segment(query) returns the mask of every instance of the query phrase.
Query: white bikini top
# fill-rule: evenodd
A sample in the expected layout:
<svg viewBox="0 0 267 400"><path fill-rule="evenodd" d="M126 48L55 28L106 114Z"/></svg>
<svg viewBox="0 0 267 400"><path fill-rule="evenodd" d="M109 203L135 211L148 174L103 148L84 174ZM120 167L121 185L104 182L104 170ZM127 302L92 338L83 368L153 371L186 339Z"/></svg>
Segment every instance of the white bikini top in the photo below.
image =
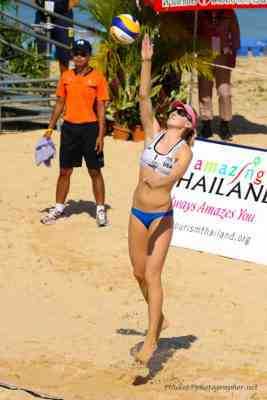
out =
<svg viewBox="0 0 267 400"><path fill-rule="evenodd" d="M174 159L175 154L180 146L186 142L183 140L181 140L172 147L167 154L159 153L156 149L157 144L158 144L164 135L164 132L160 132L145 148L141 155L140 159L140 163L142 167L148 166L152 168L161 174L165 175L169 175L173 166L175 162L175 157Z"/></svg>

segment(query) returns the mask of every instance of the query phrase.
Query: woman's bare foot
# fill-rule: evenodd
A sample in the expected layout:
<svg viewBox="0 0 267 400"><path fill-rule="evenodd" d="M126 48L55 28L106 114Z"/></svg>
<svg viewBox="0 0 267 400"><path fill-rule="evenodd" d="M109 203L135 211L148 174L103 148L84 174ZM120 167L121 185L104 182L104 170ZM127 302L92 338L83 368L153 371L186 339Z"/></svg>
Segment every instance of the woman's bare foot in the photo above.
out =
<svg viewBox="0 0 267 400"><path fill-rule="evenodd" d="M134 356L136 361L141 363L145 365L148 363L157 347L156 343L150 343L145 341L140 351L135 354Z"/></svg>
<svg viewBox="0 0 267 400"><path fill-rule="evenodd" d="M157 344L153 342L147 342L145 341L142 347L139 351L137 349L133 349L131 353L131 354L135 359L137 361L142 363L143 364L147 364L153 353L156 349L157 348ZM166 329L170 326L169 322L165 317L163 313L162 313L158 329L157 340L158 342L160 335L161 332Z"/></svg>

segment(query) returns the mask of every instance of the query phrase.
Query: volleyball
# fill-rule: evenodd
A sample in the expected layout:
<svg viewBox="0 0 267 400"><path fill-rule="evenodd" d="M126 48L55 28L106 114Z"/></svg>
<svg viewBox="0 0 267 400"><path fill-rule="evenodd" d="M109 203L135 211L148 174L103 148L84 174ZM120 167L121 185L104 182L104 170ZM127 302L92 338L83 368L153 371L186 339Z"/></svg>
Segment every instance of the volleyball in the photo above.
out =
<svg viewBox="0 0 267 400"><path fill-rule="evenodd" d="M140 26L139 22L136 18L129 14L121 14L113 18L110 30L110 34L113 39L118 43L127 45L133 43L140 33Z"/></svg>

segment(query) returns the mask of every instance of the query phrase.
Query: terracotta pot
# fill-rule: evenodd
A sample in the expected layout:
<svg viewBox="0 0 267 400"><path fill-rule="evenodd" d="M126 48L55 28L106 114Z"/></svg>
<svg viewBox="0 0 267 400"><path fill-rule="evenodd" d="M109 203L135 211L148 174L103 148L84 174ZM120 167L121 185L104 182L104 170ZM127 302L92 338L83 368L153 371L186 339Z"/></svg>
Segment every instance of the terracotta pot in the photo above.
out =
<svg viewBox="0 0 267 400"><path fill-rule="evenodd" d="M137 125L133 131L132 134L133 141L137 142L142 141L145 139L145 134L141 126L139 125Z"/></svg>
<svg viewBox="0 0 267 400"><path fill-rule="evenodd" d="M112 135L114 139L124 140L128 140L129 139L130 131L128 128L121 126L117 124L114 124L113 131Z"/></svg>

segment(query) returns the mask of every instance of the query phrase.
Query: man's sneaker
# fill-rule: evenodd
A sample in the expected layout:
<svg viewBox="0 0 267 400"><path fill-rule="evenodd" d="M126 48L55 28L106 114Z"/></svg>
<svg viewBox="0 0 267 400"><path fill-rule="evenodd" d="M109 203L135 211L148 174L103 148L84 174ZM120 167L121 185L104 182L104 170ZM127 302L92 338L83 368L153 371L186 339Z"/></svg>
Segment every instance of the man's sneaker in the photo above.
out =
<svg viewBox="0 0 267 400"><path fill-rule="evenodd" d="M41 218L40 222L47 225L55 223L57 219L58 219L63 216L64 213L57 210L55 209L57 208L53 208L49 210L48 214Z"/></svg>
<svg viewBox="0 0 267 400"><path fill-rule="evenodd" d="M107 225L107 217L105 209L100 208L102 209L98 210L97 209L96 216L96 220L97 224L99 227L103 227Z"/></svg>
<svg viewBox="0 0 267 400"><path fill-rule="evenodd" d="M219 130L219 135L221 139L226 140L231 140L233 136L230 131L229 125L228 121L221 120Z"/></svg>
<svg viewBox="0 0 267 400"><path fill-rule="evenodd" d="M207 138L211 137L213 133L212 134L211 121L209 120L203 120L202 123L200 131L198 136L201 138Z"/></svg>

